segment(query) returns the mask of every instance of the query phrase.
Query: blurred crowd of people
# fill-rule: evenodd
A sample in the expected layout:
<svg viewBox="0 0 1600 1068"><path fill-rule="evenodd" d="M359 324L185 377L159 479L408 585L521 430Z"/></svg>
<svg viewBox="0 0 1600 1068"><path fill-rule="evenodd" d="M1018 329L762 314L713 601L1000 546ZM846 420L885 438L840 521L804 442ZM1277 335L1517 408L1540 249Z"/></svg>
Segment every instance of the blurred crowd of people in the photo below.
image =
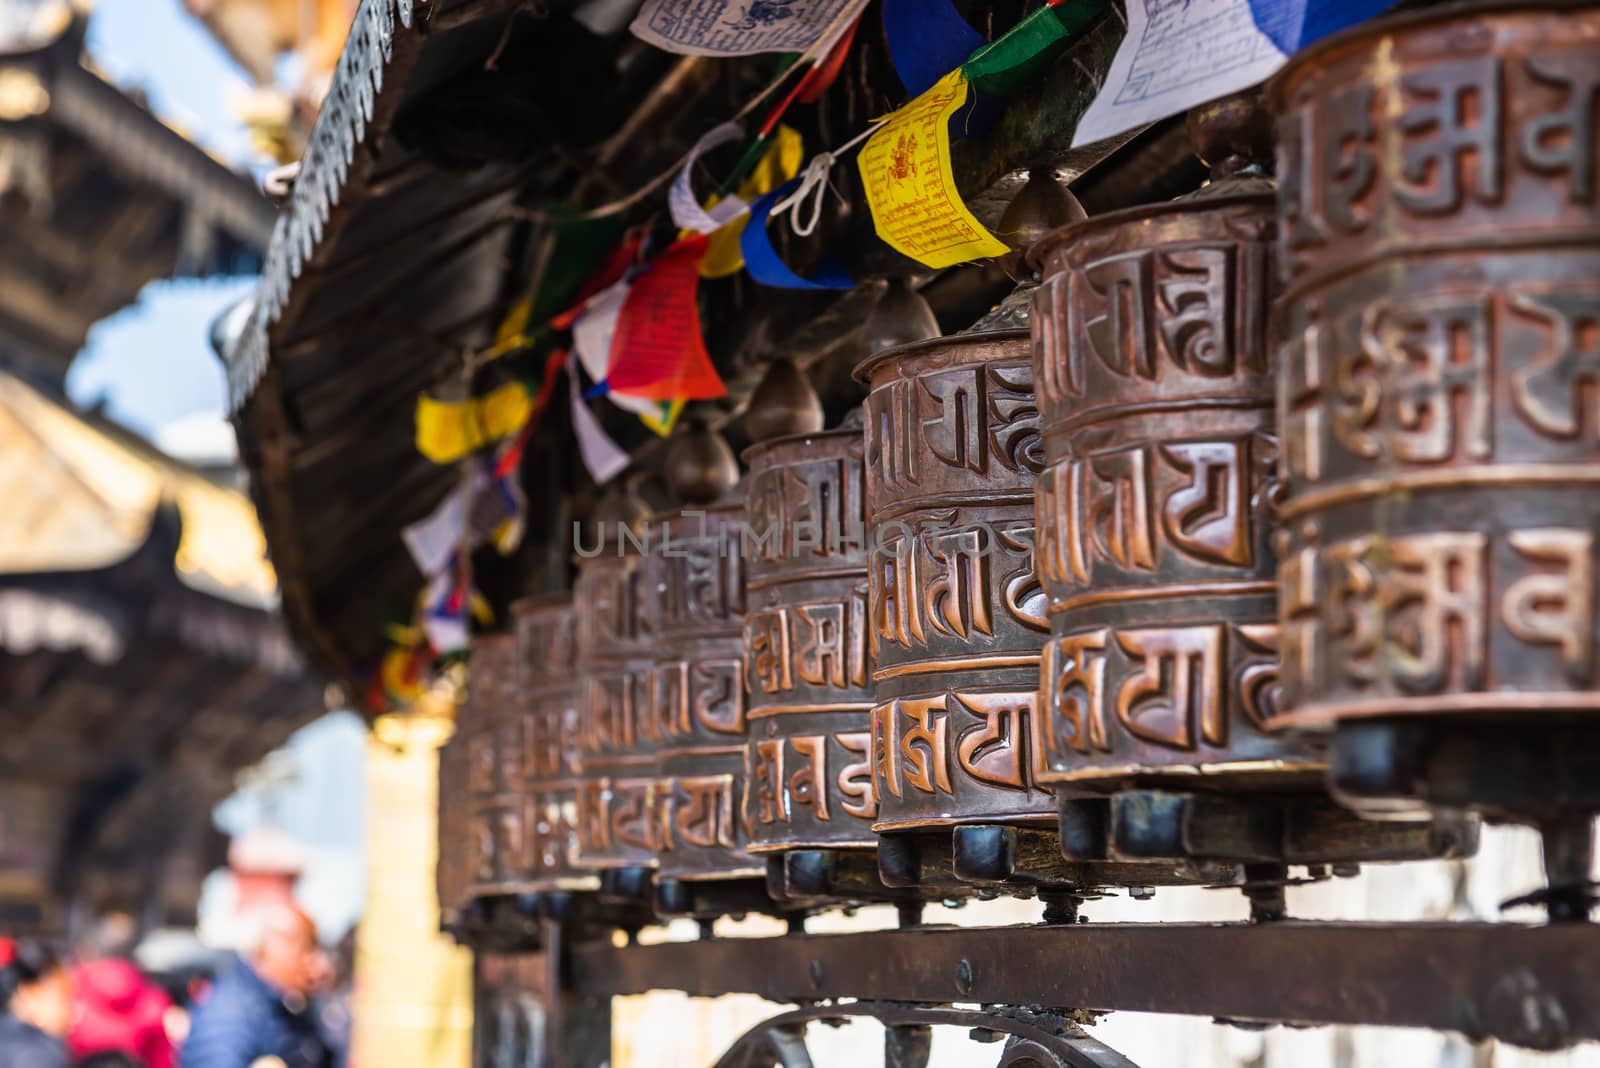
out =
<svg viewBox="0 0 1600 1068"><path fill-rule="evenodd" d="M150 975L132 959L137 928L126 915L109 915L66 956L39 938L0 938L0 1068L345 1068L343 1025L348 1017L320 1001L335 990L334 967L309 916L288 904L263 909L247 917L240 951L215 967L187 967Z"/></svg>

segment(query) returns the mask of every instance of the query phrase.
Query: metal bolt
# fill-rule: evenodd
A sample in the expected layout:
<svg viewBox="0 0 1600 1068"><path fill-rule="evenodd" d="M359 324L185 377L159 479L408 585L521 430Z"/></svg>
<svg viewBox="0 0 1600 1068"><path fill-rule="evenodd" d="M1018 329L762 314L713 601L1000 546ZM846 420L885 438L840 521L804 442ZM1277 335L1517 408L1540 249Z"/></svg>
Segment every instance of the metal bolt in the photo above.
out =
<svg viewBox="0 0 1600 1068"><path fill-rule="evenodd" d="M1129 897L1135 900L1151 900L1155 895L1155 888L1151 886L1133 886L1128 888Z"/></svg>
<svg viewBox="0 0 1600 1068"><path fill-rule="evenodd" d="M1337 877L1344 878L1351 878L1359 875L1360 871L1359 865L1354 863L1336 863L1331 866L1332 874Z"/></svg>
<svg viewBox="0 0 1600 1068"><path fill-rule="evenodd" d="M963 958L958 963L955 974L956 987L959 993L965 995L972 993L975 978L973 966L968 960Z"/></svg>
<svg viewBox="0 0 1600 1068"><path fill-rule="evenodd" d="M820 990L822 986L824 973L823 965L820 960L814 959L810 961L808 972L813 988Z"/></svg>

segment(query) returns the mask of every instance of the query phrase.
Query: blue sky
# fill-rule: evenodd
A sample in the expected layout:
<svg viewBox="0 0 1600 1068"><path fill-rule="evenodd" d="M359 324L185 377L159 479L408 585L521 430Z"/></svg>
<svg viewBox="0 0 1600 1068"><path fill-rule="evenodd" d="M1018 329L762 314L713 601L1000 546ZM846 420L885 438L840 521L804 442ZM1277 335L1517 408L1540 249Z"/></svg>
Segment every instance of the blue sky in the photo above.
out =
<svg viewBox="0 0 1600 1068"><path fill-rule="evenodd" d="M145 434L187 416L221 414L225 404L225 377L208 344L208 325L219 312L248 293L254 279L157 282L146 288L139 303L97 325L68 376L68 392L81 403L105 398L110 416ZM253 163L247 132L228 112L228 101L247 84L242 73L177 0L103 0L92 10L88 47L97 66L119 86L143 88L156 112L216 155L238 166Z"/></svg>

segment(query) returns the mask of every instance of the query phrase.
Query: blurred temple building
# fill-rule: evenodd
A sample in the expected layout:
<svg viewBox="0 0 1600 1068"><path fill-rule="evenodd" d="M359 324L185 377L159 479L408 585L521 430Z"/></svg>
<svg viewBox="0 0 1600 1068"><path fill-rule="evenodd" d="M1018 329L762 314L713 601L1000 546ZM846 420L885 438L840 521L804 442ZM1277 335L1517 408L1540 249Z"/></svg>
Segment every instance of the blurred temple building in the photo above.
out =
<svg viewBox="0 0 1600 1068"><path fill-rule="evenodd" d="M64 396L63 380L91 325L127 305L154 279L257 271L273 222L272 210L249 180L210 157L97 72L85 56L86 6L42 0L0 0L0 501L0 845L0 928L66 932L107 908L127 911L147 928L193 925L203 875L222 861L224 843L211 826L212 807L234 787L234 777L323 710L321 690L309 681L279 619L277 579L250 500L212 474L176 461L96 412L79 410Z"/></svg>
<svg viewBox="0 0 1600 1068"><path fill-rule="evenodd" d="M298 158L304 149L306 138L329 85L357 7L356 0L182 0L189 11L198 18L245 71L253 87L239 110L239 117L250 128L258 150L285 163ZM283 70L286 58L294 60L288 73Z"/></svg>

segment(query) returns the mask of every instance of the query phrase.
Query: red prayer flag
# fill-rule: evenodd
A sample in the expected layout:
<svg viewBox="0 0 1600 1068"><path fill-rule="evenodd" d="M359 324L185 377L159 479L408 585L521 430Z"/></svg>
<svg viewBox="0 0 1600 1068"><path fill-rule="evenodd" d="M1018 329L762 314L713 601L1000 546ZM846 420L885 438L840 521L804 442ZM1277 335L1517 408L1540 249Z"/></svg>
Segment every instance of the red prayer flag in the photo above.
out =
<svg viewBox="0 0 1600 1068"><path fill-rule="evenodd" d="M620 309L608 357L607 382L612 391L651 400L708 399L725 395L727 391L703 344L696 300L700 263L708 246L706 234L691 234L671 245L635 279Z"/></svg>

